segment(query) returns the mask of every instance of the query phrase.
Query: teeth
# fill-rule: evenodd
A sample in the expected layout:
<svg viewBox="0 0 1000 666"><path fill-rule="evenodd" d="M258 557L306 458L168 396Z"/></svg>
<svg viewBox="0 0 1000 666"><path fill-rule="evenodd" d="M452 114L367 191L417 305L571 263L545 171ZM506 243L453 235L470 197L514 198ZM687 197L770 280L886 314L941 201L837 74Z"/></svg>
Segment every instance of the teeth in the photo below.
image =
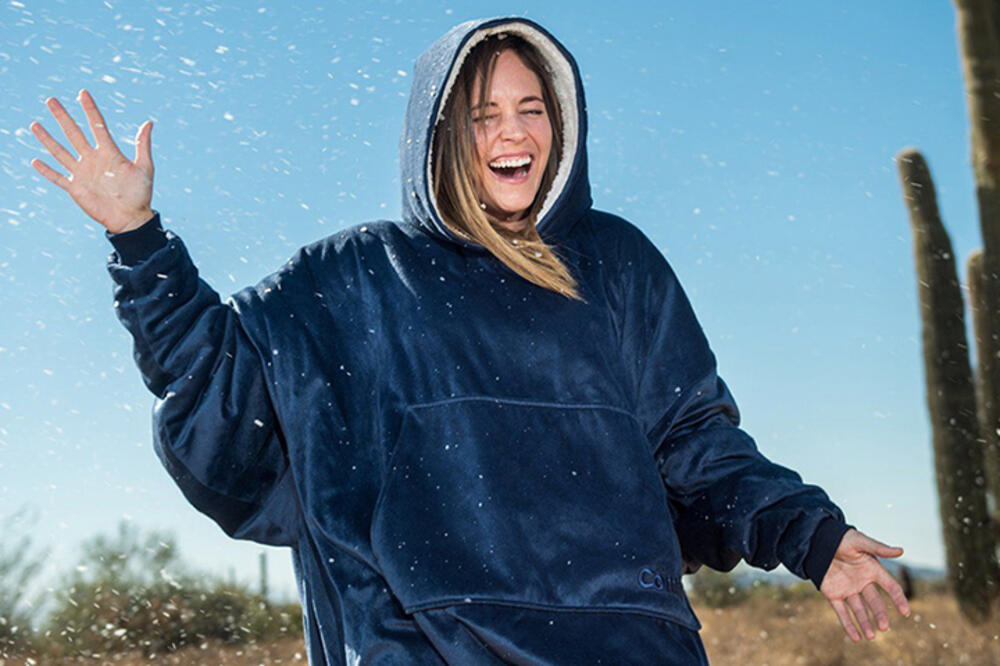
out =
<svg viewBox="0 0 1000 666"><path fill-rule="evenodd" d="M525 156L523 157L502 159L489 163L489 166L497 168L507 168L524 166L531 162L531 156Z"/></svg>

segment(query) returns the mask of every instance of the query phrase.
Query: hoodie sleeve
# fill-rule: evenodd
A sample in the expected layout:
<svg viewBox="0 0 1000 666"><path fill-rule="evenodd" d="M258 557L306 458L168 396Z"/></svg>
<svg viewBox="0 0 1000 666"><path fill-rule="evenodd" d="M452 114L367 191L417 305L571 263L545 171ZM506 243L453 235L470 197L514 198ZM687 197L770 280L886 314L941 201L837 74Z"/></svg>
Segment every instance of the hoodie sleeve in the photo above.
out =
<svg viewBox="0 0 1000 666"><path fill-rule="evenodd" d="M781 563L799 578L810 579L818 589L844 533L850 528L842 512L819 486L804 484L799 474L768 459L759 451L753 439L739 427L740 415L732 394L717 372L716 360L687 297L671 267L657 248L639 231L638 246L630 265L623 344L636 372L638 412L667 491L669 503L688 572L703 564L721 571L731 570L742 558L754 567L771 570Z"/></svg>
<svg viewBox="0 0 1000 666"><path fill-rule="evenodd" d="M116 314L133 338L134 359L146 385L156 397L153 408L154 451L189 501L221 526L231 537L272 545L294 545L300 520L298 504L289 467L283 432L268 389L261 352L241 322L241 315L232 298L222 303L217 293L200 277L181 239L161 226L158 211L143 227L119 234L105 233L115 249L107 259L107 268L113 280ZM291 262L269 279L273 283L294 284L305 279L303 266Z"/></svg>

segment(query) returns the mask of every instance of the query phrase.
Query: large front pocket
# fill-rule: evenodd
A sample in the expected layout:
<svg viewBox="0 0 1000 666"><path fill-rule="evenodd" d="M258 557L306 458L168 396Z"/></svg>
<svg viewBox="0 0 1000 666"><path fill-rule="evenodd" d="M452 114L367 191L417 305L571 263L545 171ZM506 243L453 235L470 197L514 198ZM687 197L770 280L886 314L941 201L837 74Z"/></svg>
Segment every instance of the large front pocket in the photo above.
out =
<svg viewBox="0 0 1000 666"><path fill-rule="evenodd" d="M475 397L410 406L406 413L373 518L371 542L384 576L408 613L436 606L475 602L630 610L674 617L688 607L680 583L681 559L662 482L637 419L624 410L604 405L567 405Z"/></svg>

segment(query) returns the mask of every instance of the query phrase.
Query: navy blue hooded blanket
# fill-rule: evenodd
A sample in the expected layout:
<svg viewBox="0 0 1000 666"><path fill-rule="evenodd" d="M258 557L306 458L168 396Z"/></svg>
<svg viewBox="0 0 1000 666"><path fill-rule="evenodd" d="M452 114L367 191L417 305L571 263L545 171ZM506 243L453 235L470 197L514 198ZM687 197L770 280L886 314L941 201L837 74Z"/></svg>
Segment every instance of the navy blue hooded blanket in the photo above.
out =
<svg viewBox="0 0 1000 666"><path fill-rule="evenodd" d="M843 513L822 490L764 457L739 425L739 413L686 295L667 261L640 229L619 217L592 209L587 169L585 97L575 59L545 29L525 18L498 18L458 24L418 58L401 142L403 220L360 223L300 249L275 273L224 300L201 278L181 238L162 227L159 212L138 230L107 235L115 250L108 258L118 316L134 338L134 357L154 400L154 450L188 500L232 537L292 548L310 664L707 664L696 618L681 585L682 574L703 565L728 571L741 559L766 570L781 564L818 586L846 529ZM481 246L455 235L443 225L434 202L429 155L435 125L460 64L476 41L496 32L517 33L538 47L550 65L563 114L565 150L536 226L574 274L586 302L574 301L524 280Z"/></svg>

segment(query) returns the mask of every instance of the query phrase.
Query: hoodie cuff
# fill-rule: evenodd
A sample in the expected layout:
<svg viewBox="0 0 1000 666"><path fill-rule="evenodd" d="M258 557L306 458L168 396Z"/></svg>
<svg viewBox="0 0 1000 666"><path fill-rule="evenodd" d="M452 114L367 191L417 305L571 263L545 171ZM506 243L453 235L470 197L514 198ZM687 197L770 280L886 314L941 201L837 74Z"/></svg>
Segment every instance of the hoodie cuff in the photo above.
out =
<svg viewBox="0 0 1000 666"><path fill-rule="evenodd" d="M167 244L166 234L161 225L159 212L155 210L152 218L139 227L122 233L112 233L106 230L104 235L111 242L118 254L121 264L128 266L136 265L150 256L156 251Z"/></svg>
<svg viewBox="0 0 1000 666"><path fill-rule="evenodd" d="M835 517L829 516L820 522L810 541L810 548L803 564L804 572L818 590L838 548L843 535L854 526L843 522Z"/></svg>

